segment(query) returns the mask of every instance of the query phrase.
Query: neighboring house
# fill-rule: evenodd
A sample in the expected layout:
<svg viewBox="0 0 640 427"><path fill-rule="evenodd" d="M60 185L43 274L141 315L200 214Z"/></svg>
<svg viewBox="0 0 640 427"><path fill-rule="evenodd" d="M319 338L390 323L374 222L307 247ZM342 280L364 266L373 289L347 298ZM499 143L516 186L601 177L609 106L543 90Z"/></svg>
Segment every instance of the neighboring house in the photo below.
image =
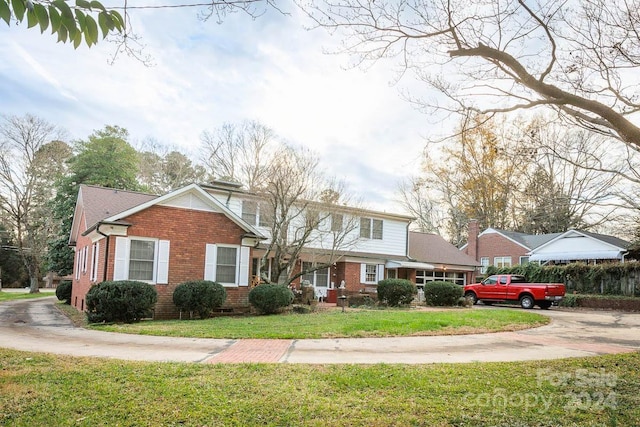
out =
<svg viewBox="0 0 640 427"><path fill-rule="evenodd" d="M215 183L211 185L189 185L162 196L158 196L86 185L80 186L69 243L75 251L72 297L72 305L82 312L86 309L86 294L92 285L106 280L139 280L155 285L159 295L154 318L177 318L178 312L172 302L173 289L186 280L214 280L226 287L228 296L224 309L247 309L250 286L261 273L269 278L269 271L260 273L260 258L264 253L264 244L269 238L268 222L261 212L261 201L236 185ZM339 226L351 216L358 225L352 232L353 244L342 250L331 266L303 275L300 279L309 281L321 297L343 284L347 293L375 290L378 280L389 277L416 279L416 272L434 269L431 264L418 262L407 256L408 230L412 217L373 211L332 206L336 211L327 216L327 223L322 226L329 230ZM324 239L318 238L313 240L297 262L298 269L320 259Z"/></svg>
<svg viewBox="0 0 640 427"><path fill-rule="evenodd" d="M462 285L474 283L476 270L480 266L479 262L462 252L456 247L437 234L414 232L409 232L409 255L412 259L432 265L432 269L428 270L422 269L416 269L415 283L420 288L429 281L447 281Z"/></svg>
<svg viewBox="0 0 640 427"><path fill-rule="evenodd" d="M624 261L630 243L616 237L577 230L569 230L563 233L555 233L539 235L533 235L496 229L488 228L480 233L477 221L470 221L469 226L468 242L460 250L480 262L482 275L486 272L486 268L491 265L499 268L522 264L535 261L544 264L563 264L579 261L589 263L597 263L615 261Z"/></svg>

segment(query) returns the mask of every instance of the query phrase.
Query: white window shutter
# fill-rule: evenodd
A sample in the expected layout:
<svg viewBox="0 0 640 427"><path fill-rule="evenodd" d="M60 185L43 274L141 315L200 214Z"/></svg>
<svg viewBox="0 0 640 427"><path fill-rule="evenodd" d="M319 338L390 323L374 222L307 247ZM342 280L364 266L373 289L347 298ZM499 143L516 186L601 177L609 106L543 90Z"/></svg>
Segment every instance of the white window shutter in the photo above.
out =
<svg viewBox="0 0 640 427"><path fill-rule="evenodd" d="M91 277L91 281L97 281L99 262L99 244L97 241L93 246L92 256L93 260L92 259Z"/></svg>
<svg viewBox="0 0 640 427"><path fill-rule="evenodd" d="M250 252L250 248L243 245L240 249L240 258L239 267L238 282L238 286L249 286L249 264L250 260L249 258Z"/></svg>
<svg viewBox="0 0 640 427"><path fill-rule="evenodd" d="M115 252L114 272L113 279L114 281L121 280L128 280L128 266L129 258L130 242L128 238L122 237L116 237Z"/></svg>
<svg viewBox="0 0 640 427"><path fill-rule="evenodd" d="M156 284L168 284L169 258L170 245L170 241L166 240L160 240L158 243L158 254L157 275Z"/></svg>
<svg viewBox="0 0 640 427"><path fill-rule="evenodd" d="M204 280L215 281L216 277L216 260L217 262L216 253L216 245L212 244L206 244L205 257Z"/></svg>
<svg viewBox="0 0 640 427"><path fill-rule="evenodd" d="M75 256L76 260L75 267L75 276L76 280L78 280L80 276L80 265L81 255L81 251L77 250L77 248L76 247Z"/></svg>
<svg viewBox="0 0 640 427"><path fill-rule="evenodd" d="M384 266L383 264L379 264L377 265L376 274L376 283L384 279Z"/></svg>
<svg viewBox="0 0 640 427"><path fill-rule="evenodd" d="M360 283L366 283L366 264L362 263L364 264L361 264L361 272Z"/></svg>

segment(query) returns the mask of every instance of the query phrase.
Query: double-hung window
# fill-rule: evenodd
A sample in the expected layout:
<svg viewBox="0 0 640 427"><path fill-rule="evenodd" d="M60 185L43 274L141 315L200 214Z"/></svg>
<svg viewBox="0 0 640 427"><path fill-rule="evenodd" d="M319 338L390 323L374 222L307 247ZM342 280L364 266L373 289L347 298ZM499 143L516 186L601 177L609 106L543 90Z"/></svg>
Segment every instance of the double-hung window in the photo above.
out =
<svg viewBox="0 0 640 427"><path fill-rule="evenodd" d="M361 264L361 283L372 284L378 284L376 283L384 278L384 264Z"/></svg>
<svg viewBox="0 0 640 427"><path fill-rule="evenodd" d="M256 201L243 200L242 203L242 219L254 227L257 223L257 211L258 205Z"/></svg>
<svg viewBox="0 0 640 427"><path fill-rule="evenodd" d="M322 268L312 271L308 271L313 268L313 264L309 262L302 262L302 268L305 272L302 276L302 280L305 280L315 287L328 287L329 283L329 268L327 267Z"/></svg>
<svg viewBox="0 0 640 427"><path fill-rule="evenodd" d="M362 217L360 220L360 237L370 239L376 239L381 240L383 237L383 220Z"/></svg>
<svg viewBox="0 0 640 427"><path fill-rule="evenodd" d="M497 268L511 267L512 263L511 257L509 256L504 256L500 257L494 257L494 266Z"/></svg>
<svg viewBox="0 0 640 427"><path fill-rule="evenodd" d="M114 274L113 280L136 280L159 284L168 284L169 259L170 242L166 240L162 240L150 238L134 237L117 237L116 240Z"/></svg>
<svg viewBox="0 0 640 427"><path fill-rule="evenodd" d="M235 245L221 244L205 244L205 253L204 280L216 281L224 286L248 286L249 282L250 264L250 251L249 247Z"/></svg>
<svg viewBox="0 0 640 427"><path fill-rule="evenodd" d="M489 257L481 257L480 260L481 267L480 269L480 273L482 274L486 274L487 270L487 269L489 266Z"/></svg>

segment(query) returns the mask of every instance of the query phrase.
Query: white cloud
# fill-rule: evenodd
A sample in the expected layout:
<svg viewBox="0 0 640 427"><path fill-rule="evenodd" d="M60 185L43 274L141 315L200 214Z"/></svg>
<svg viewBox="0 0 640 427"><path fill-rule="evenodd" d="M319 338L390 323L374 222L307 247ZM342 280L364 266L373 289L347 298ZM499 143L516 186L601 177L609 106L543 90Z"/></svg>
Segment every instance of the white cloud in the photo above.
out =
<svg viewBox="0 0 640 427"><path fill-rule="evenodd" d="M54 37L21 27L0 25L0 55L6 59L0 66L0 114L36 114L67 129L77 140L109 123L127 128L135 141L151 137L165 143L176 145L196 158L200 133L228 122L255 119L269 126L285 139L308 146L319 153L326 171L349 182L349 188L374 207L398 211L390 203L398 180L417 170L424 143L422 138L428 131L426 118L401 99L396 88L388 85L394 75L380 64L364 72L358 69L344 70L347 57L323 54L323 47L335 47L337 42L321 30L308 31L303 28L300 17L294 10L289 17L273 11L255 20L243 14L229 15L223 24L199 21L194 9L134 11L131 22L146 44L145 52L153 56L156 66L148 67L131 58L122 55L114 65L106 65L114 46L104 41L90 49L83 45L76 51L70 45L56 44Z"/></svg>

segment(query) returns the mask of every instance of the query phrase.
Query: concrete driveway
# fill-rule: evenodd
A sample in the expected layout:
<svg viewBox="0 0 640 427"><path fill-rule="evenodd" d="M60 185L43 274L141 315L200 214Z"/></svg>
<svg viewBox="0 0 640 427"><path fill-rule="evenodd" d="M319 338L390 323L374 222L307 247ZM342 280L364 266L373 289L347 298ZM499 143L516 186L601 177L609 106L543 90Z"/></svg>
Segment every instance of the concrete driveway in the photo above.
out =
<svg viewBox="0 0 640 427"><path fill-rule="evenodd" d="M398 363L410 364L431 363L462 363L480 361L509 361L551 359L640 351L640 314L604 311L568 310L553 309L539 312L552 318L550 325L525 331L456 336L378 338L352 339L268 340L250 339L246 340L157 337L101 332L74 327L67 318L55 308L55 296L41 299L8 301L0 304L0 347L29 351L81 356L102 357L130 360L214 363L264 362L283 363L345 364Z"/></svg>

